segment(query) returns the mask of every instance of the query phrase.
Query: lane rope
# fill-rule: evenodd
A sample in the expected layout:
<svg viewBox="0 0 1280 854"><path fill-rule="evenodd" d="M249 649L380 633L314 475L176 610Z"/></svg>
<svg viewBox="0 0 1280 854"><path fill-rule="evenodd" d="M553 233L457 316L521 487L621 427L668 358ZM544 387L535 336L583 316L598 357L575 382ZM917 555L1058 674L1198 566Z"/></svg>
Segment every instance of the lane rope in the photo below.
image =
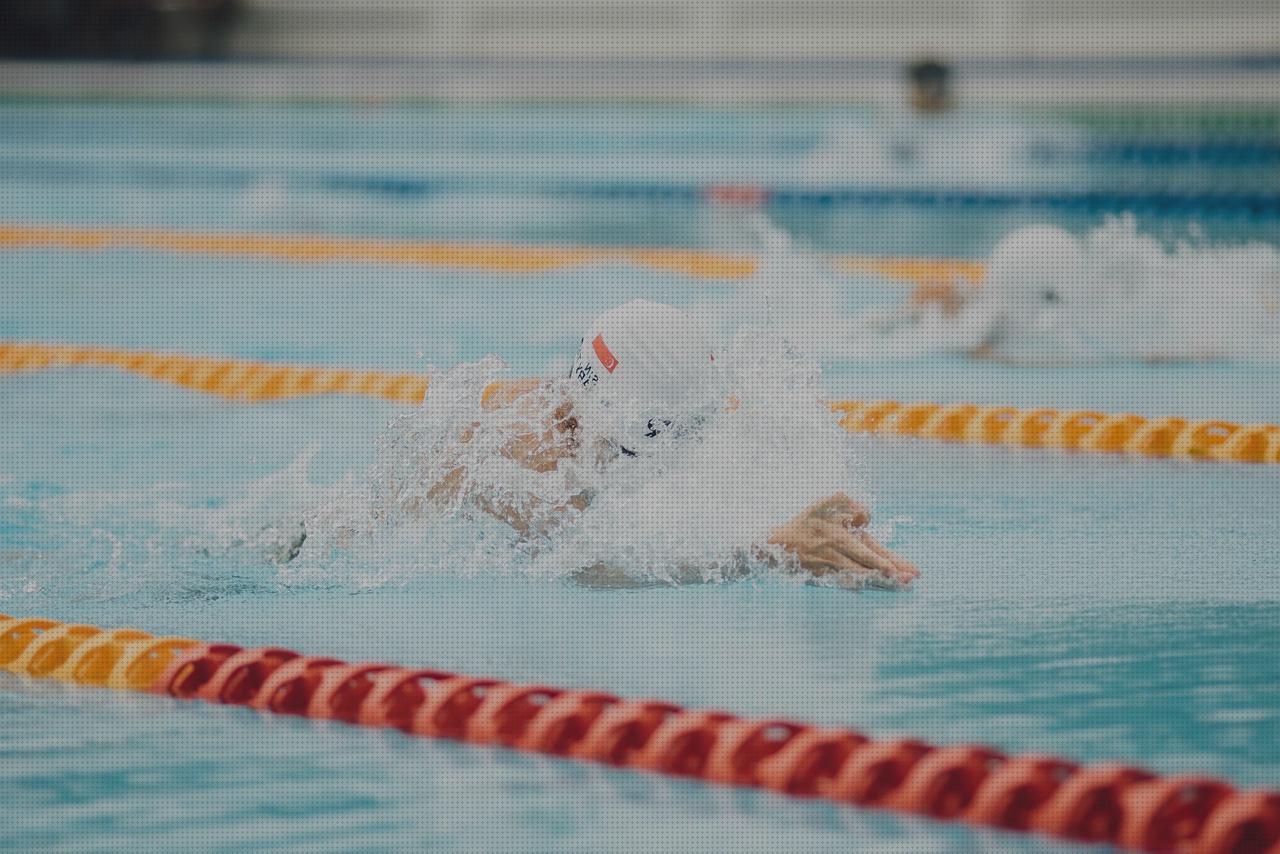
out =
<svg viewBox="0 0 1280 854"><path fill-rule="evenodd" d="M926 402L906 403L890 400L866 402L844 401L829 404L840 417L840 425L850 432L905 436L957 443L1118 454L1144 457L1248 463L1280 463L1280 426L1267 424L1244 425L1220 419L1195 420L1177 417L1150 418L1130 413L1109 413L1093 410L1062 410L1050 408L1023 408L965 403L942 404Z"/></svg>
<svg viewBox="0 0 1280 854"><path fill-rule="evenodd" d="M748 278L759 269L759 260L752 256L680 249L529 246L490 244L395 242L333 237L244 234L207 234L149 229L42 226L0 223L0 249L52 248L91 251L114 249L139 249L187 253L236 255L311 262L349 261L469 269L515 274L543 273L593 263L622 262L703 279L732 280ZM847 275L868 274L903 282L944 281L979 283L986 272L981 262L942 258L902 258L844 255L827 258L833 271Z"/></svg>
<svg viewBox="0 0 1280 854"><path fill-rule="evenodd" d="M302 367L265 362L136 351L86 346L0 342L0 374L15 374L71 367L110 368L239 402L260 403L313 395L342 394L380 398L395 402L416 405L422 403L428 384L427 377L416 374Z"/></svg>
<svg viewBox="0 0 1280 854"><path fill-rule="evenodd" d="M1142 457L1246 463L1280 463L1280 426L1269 424L1242 424L1220 419L1150 418L1135 414L954 403L843 400L828 403L843 428L852 433L898 436L956 443L1132 455ZM265 403L312 395L341 394L371 397L409 405L420 405L428 391L429 377L410 373L306 367L266 362L86 346L0 341L0 375L79 367L115 369L241 403Z"/></svg>
<svg viewBox="0 0 1280 854"><path fill-rule="evenodd" d="M1010 755L983 745L936 746L916 739L877 740L852 730L817 727L785 719L746 719L723 711L690 709L659 700L626 700L607 692L515 683L436 670L304 655L277 647L252 648L153 635L131 628L107 629L40 618L0 616L0 667L21 676L247 707L264 712L396 729L412 735L501 747L732 786L761 788L793 796L896 811L922 817L1141 851L1198 854L1263 854L1280 846L1280 791L1241 791L1223 781L1198 775L1163 776L1123 764L1084 765L1044 754Z"/></svg>

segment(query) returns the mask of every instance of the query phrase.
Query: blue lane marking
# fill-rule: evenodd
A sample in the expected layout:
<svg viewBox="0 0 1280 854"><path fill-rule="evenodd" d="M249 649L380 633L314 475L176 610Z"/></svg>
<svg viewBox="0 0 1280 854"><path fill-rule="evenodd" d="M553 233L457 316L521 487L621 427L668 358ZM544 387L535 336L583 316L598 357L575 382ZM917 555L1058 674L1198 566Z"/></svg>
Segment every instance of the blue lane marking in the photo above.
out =
<svg viewBox="0 0 1280 854"><path fill-rule="evenodd" d="M1257 142L1212 142L1197 144L1187 144L1172 142L1114 142L1094 145L1084 151L1081 159L1092 164L1113 163L1152 166L1202 165L1218 167L1254 167L1280 164L1280 144Z"/></svg>
<svg viewBox="0 0 1280 854"><path fill-rule="evenodd" d="M122 184L153 187L208 186L245 189L264 179L284 179L290 188L413 199L449 193L490 192L575 199L691 205L705 203L709 188L695 184L634 181L548 181L530 177L454 178L372 173L306 174L281 175L252 169L128 163L122 164L60 163L52 160L0 157L0 180L57 184ZM758 192L769 208L899 207L986 210L1042 208L1080 213L1129 212L1148 215L1269 220L1280 219L1280 193L1267 187L1255 190L1086 188L1078 190L927 189L874 186L847 186L830 188L760 187ZM1153 156L1176 158L1195 154L1184 146L1143 149ZM1280 150L1258 145L1253 152L1261 159L1280 156ZM1124 156L1147 156L1128 149Z"/></svg>

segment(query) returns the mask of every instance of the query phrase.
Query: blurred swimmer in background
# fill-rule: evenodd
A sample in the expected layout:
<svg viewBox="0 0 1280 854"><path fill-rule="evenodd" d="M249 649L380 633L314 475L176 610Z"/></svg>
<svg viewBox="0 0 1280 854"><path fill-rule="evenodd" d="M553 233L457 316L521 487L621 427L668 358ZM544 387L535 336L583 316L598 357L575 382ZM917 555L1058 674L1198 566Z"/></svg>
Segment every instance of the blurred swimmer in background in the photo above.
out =
<svg viewBox="0 0 1280 854"><path fill-rule="evenodd" d="M923 58L904 67L900 78L905 85L861 117L836 120L825 129L797 171L797 182L809 188L860 186L956 187L967 189L1043 185L1074 186L1081 179L1079 154L1085 142L1079 130L1065 123L1041 121L1031 125L1013 114L969 104L956 97L955 74L951 66L936 58Z"/></svg>
<svg viewBox="0 0 1280 854"><path fill-rule="evenodd" d="M1051 364L1122 358L1152 363L1240 359L1272 361L1280 355L1280 252L1261 244L1222 248L1183 245L1170 252L1155 239L1138 233L1133 217L1114 218L1081 239L1053 225L1036 225L1017 230L1003 239L992 252L982 284L930 279L919 283L903 306L889 313L867 316L869 328L887 338L928 338L945 343L939 349L1019 364Z"/></svg>
<svg viewBox="0 0 1280 854"><path fill-rule="evenodd" d="M510 432L497 454L529 473L549 474L567 465L587 465L599 475L595 486L575 490L555 506L514 491L474 490L466 497L479 511L506 524L525 540L552 538L565 522L589 508L601 484L674 445L697 441L712 417L736 412L739 401L727 393L712 349L696 324L683 311L638 299L607 312L589 326L573 362L569 386L541 380L492 383L482 392L482 411L507 415L520 422L520 428ZM754 559L781 570L800 572L831 586L906 586L920 574L912 564L886 549L869 533L870 511L841 491L814 503L790 520L778 519L765 542L756 543ZM455 506L471 475L463 464L446 471L425 493L426 502L440 508ZM627 584L627 575L618 568L599 563L581 568L578 578L588 584ZM477 437L466 429L455 440L464 445ZM693 579L701 573L698 567L686 566L681 573ZM742 467L756 461L742 458Z"/></svg>
<svg viewBox="0 0 1280 854"><path fill-rule="evenodd" d="M924 59L911 63L904 71L910 85L910 99L912 107L918 112L927 114L944 112L952 107L954 103L951 88L951 70L949 66L935 59Z"/></svg>

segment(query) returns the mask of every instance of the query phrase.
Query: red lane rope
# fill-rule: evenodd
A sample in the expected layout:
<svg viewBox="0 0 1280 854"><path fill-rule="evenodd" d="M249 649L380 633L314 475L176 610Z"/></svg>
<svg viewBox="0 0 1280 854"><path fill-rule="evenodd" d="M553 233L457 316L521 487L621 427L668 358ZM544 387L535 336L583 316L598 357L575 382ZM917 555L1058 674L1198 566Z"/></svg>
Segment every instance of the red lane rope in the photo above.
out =
<svg viewBox="0 0 1280 854"><path fill-rule="evenodd" d="M108 629L41 618L0 616L0 670L73 684L157 693L175 698L244 706L265 712L397 729L410 734L503 747L734 786L757 787L792 796L892 810L925 817L1141 851L1186 854L1280 854L1280 791L1238 791L1227 782L1195 776L1165 776L1120 764L1082 765L1048 755L1009 756L982 745L935 746L915 739L876 740L855 731L818 727L783 719L748 720L722 711L688 709L660 700L625 700L610 693L521 684L438 671L307 656L276 647L254 648L174 637L158 638L134 628Z"/></svg>
<svg viewBox="0 0 1280 854"><path fill-rule="evenodd" d="M1225 782L1193 776L1160 777L1148 771L1115 764L1084 766L1050 756L1007 756L989 747L970 745L939 747L917 740L876 741L858 732L816 727L788 720L747 720L725 712L688 709L657 700L623 700L611 694L372 664L349 665L332 658L305 657L277 648L242 649L227 644L204 644L177 652L150 690L175 698L244 705L266 711L399 729L411 734L517 749L735 786L759 787L791 795L892 810L937 819L1143 851L1207 854L1280 854L1280 792L1239 791Z"/></svg>

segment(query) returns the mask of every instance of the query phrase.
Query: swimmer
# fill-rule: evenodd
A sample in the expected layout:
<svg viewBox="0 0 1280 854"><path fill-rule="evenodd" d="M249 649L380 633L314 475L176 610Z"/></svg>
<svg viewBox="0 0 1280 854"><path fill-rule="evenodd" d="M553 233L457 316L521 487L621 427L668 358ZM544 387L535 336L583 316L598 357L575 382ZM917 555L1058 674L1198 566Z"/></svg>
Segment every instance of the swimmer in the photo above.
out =
<svg viewBox="0 0 1280 854"><path fill-rule="evenodd" d="M511 412L522 426L500 451L503 456L529 471L548 474L569 461L586 459L604 474L651 454L664 444L691 439L718 412L735 410L739 402L723 393L714 354L693 321L675 308L638 299L604 314L588 328L572 366L569 398L547 401L554 384L539 380L493 384L484 390L481 407L488 412ZM841 492L817 502L771 531L766 543L756 544L756 558L780 569L803 572L837 586L907 585L918 576L918 569L877 542L868 531L869 509ZM558 508L520 499L501 500L489 495L472 495L469 500L482 512L505 523L527 540L550 536L563 521L591 505L591 492L583 489ZM427 491L427 500L443 507L455 501L467 473L462 467L452 470ZM612 584L624 575L610 567L585 567L578 576L589 583ZM466 430L458 439L467 443L473 438Z"/></svg>
<svg viewBox="0 0 1280 854"><path fill-rule="evenodd" d="M1036 357L1009 348L1071 344L1061 339L1070 331L1065 315L1079 297L1083 251L1079 239L1055 226L1041 225L1019 229L1002 240L990 256L984 283L980 286L948 279L931 278L919 281L902 307L883 315L871 315L866 319L873 330L882 335L903 334L932 322L931 335L946 327L956 332L951 347L971 357L1020 364L1028 360L1044 365L1044 356L1053 356L1052 348Z"/></svg>
<svg viewBox="0 0 1280 854"><path fill-rule="evenodd" d="M918 112L924 114L932 114L944 112L953 106L953 98L950 86L951 69L938 60L924 59L911 64L905 69L905 74L910 84L910 104Z"/></svg>
<svg viewBox="0 0 1280 854"><path fill-rule="evenodd" d="M1082 240L1056 226L1038 225L1018 229L1001 240L988 259L985 281L979 286L957 281L932 280L919 283L904 305L888 313L865 318L869 329L898 345L915 341L931 342L937 349L1010 364L1041 367L1120 358L1155 364L1203 362L1226 358L1265 358L1280 338L1280 255L1271 247L1256 244L1237 247L1181 247L1172 253L1151 237L1139 234L1132 216L1111 219Z"/></svg>

